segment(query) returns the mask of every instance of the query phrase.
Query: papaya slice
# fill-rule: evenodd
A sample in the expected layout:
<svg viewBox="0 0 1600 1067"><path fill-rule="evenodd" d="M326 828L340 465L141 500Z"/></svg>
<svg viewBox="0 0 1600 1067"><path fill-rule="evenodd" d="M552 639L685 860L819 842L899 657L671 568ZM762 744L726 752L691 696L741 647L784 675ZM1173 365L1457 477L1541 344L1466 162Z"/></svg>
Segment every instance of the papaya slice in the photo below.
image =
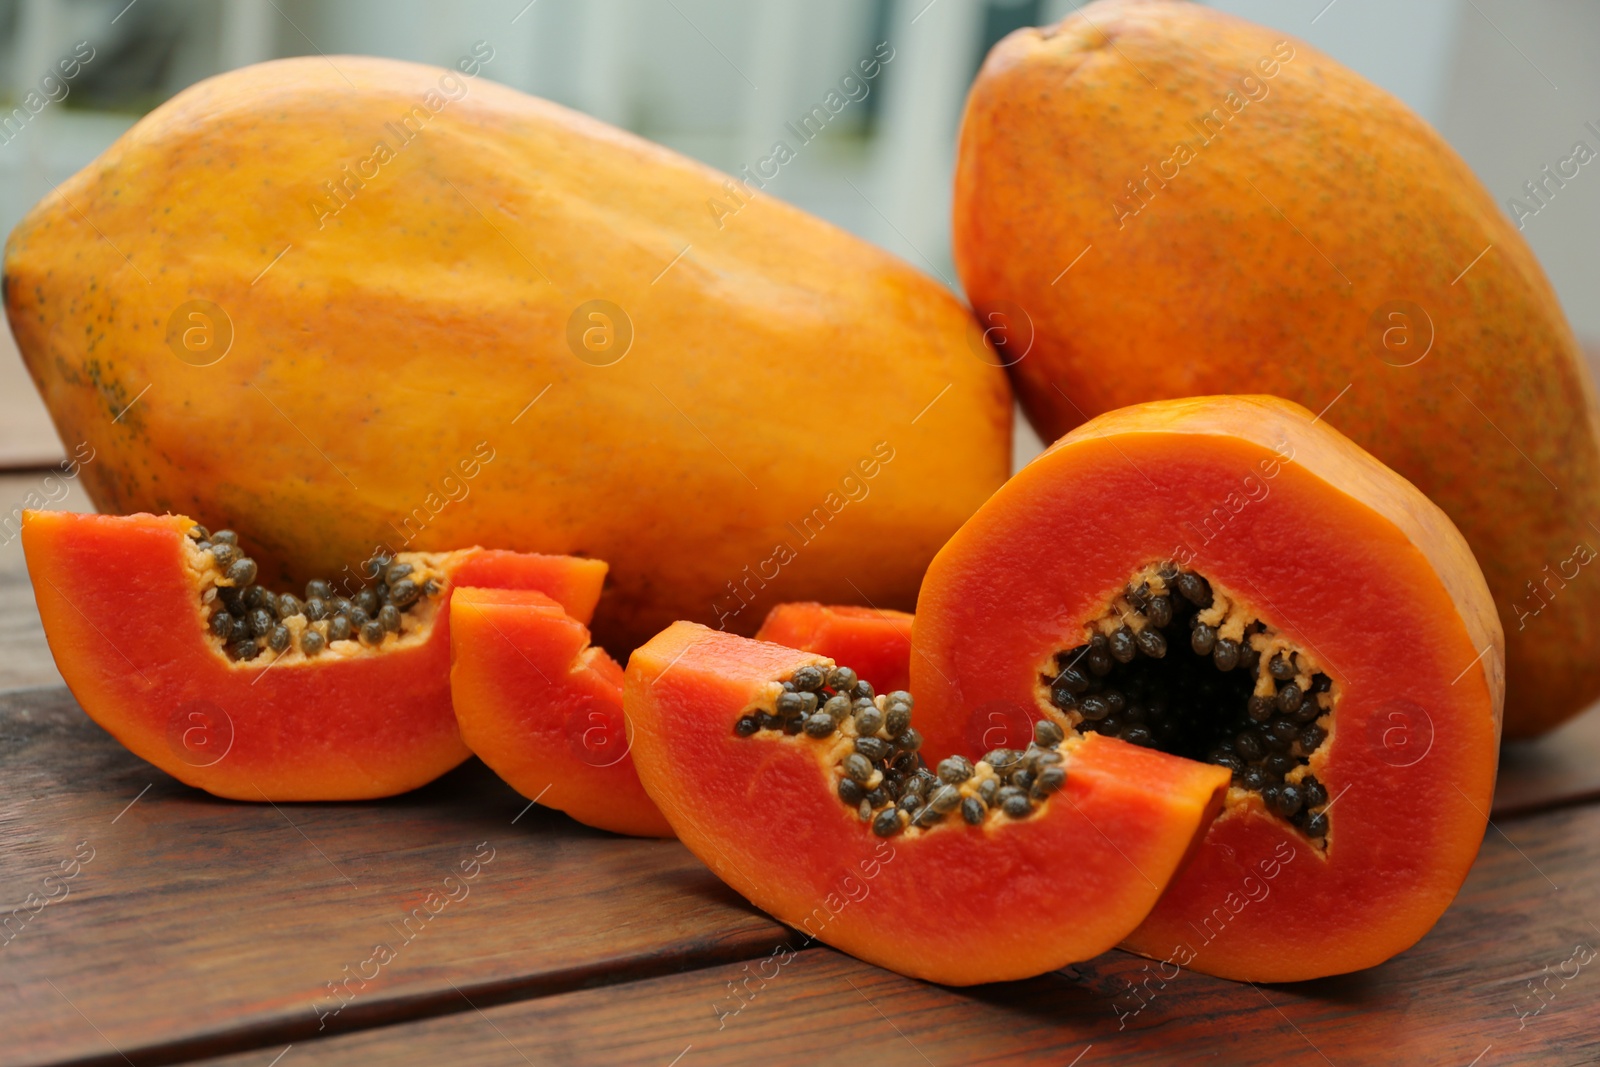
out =
<svg viewBox="0 0 1600 1067"><path fill-rule="evenodd" d="M755 635L756 639L816 653L849 665L881 693L909 688L912 613L849 605L827 605L814 602L787 602L774 606Z"/></svg>
<svg viewBox="0 0 1600 1067"><path fill-rule="evenodd" d="M641 780L682 841L731 887L802 934L911 977L957 985L1022 978L1094 956L1116 944L1139 924L1218 810L1228 772L1099 736L1067 738L1050 723L1014 766L998 768L957 758L926 766L907 693L877 694L850 669L824 657L679 621L633 653L626 674L625 702L635 729L633 753ZM1093 901L1060 924L1020 921L1023 916L1058 913L1064 901Z"/></svg>
<svg viewBox="0 0 1600 1067"><path fill-rule="evenodd" d="M623 712L623 670L604 650L590 644L589 630L553 599L536 590L458 587L450 601L451 697L462 739L472 752L527 799L557 809L590 826L636 836L671 836L673 831L641 787L629 752L632 735Z"/></svg>
<svg viewBox="0 0 1600 1067"><path fill-rule="evenodd" d="M540 590L577 619L588 619L598 601L607 566L600 561L480 549L374 557L366 562L367 583L311 581L304 598L255 585L256 567L230 530L211 533L182 515L107 516L26 511L21 541L51 652L69 688L85 711L132 752L189 785L232 799L260 801L354 800L392 795L423 785L467 759L450 705L448 602L456 582Z"/></svg>
<svg viewBox="0 0 1600 1067"><path fill-rule="evenodd" d="M1262 981L1302 980L1375 965L1412 945L1430 929L1457 892L1482 841L1494 785L1503 693L1503 637L1489 590L1461 535L1442 512L1410 484L1300 406L1271 397L1214 397L1145 404L1102 415L1067 435L1014 477L939 553L921 588L910 668L929 745L960 749L998 721L1044 719L1073 734L1108 736L1231 772L1226 804L1195 856L1126 945L1151 957L1225 977Z"/></svg>

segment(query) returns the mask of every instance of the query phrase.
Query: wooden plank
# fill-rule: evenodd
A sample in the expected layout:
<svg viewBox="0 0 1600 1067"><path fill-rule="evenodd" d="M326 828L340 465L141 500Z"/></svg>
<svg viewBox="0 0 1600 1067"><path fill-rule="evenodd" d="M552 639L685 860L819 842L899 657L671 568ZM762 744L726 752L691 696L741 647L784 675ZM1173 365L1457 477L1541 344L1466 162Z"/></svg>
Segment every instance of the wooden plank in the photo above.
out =
<svg viewBox="0 0 1600 1067"><path fill-rule="evenodd" d="M45 407L17 351L9 329L0 328L0 470L50 466L66 455Z"/></svg>
<svg viewBox="0 0 1600 1067"><path fill-rule="evenodd" d="M419 792L384 802L273 807L220 801L189 789L131 756L84 716L62 689L0 696L0 920L13 915L0 944L0 1062L17 1065L95 1059L151 1063L313 1035L453 1009L461 991L486 1001L593 985L738 959L765 951L782 929L731 893L675 841L634 841L590 830L521 799L475 762Z"/></svg>
<svg viewBox="0 0 1600 1067"><path fill-rule="evenodd" d="M1251 986L1182 971L1162 984L1157 965L1119 952L1030 981L959 990L913 982L824 949L769 955L748 963L476 1010L461 997L457 1014L318 1041L296 1042L279 1063L286 1067L346 1064L635 1064L710 1067L720 1064L906 1065L996 1063L1156 1065L1210 1062L1246 1067L1304 1064L1556 1065L1600 1062L1600 881L1593 876L1600 853L1600 808L1581 806L1505 825L1510 840L1493 831L1462 895L1435 930L1408 953L1362 974L1285 986ZM262 1067L285 1050L287 1041L207 1064L211 1067ZM1016 916L1018 922L1071 921L1071 901L1059 916Z"/></svg>

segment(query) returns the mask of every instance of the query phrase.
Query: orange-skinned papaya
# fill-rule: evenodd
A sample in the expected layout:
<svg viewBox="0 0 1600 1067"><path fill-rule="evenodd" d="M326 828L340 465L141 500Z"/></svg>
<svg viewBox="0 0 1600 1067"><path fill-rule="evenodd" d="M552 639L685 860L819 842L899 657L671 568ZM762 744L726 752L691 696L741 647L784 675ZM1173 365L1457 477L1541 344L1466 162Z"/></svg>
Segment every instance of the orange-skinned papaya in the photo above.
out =
<svg viewBox="0 0 1600 1067"><path fill-rule="evenodd" d="M745 183L570 110L455 71L369 57L319 56L275 61L209 78L163 104L31 211L9 238L4 265L5 312L62 439L95 448L80 478L102 512L173 511L252 532L264 576L285 585L344 572L372 554L478 545L607 559L612 568L596 638L620 655L678 617L754 632L766 607L785 599L866 597L885 606L909 609L928 559L1009 472L1010 394L1003 372L973 354L966 308L944 287L896 258ZM848 409L822 431L792 410L816 411L822 397Z"/></svg>
<svg viewBox="0 0 1600 1067"><path fill-rule="evenodd" d="M1440 136L1394 97L1305 43L1199 4L1174 0L1101 0L1047 28L1018 30L995 46L971 90L962 126L954 188L953 255L968 295L1012 354L1010 372L1030 420L1047 442L1103 411L1154 399L1247 391L1280 395L1316 411L1439 504L1466 537L1489 584L1507 639L1506 736L1525 737L1551 728L1600 697L1600 583L1579 574L1600 546L1590 521L1600 514L1600 426L1591 376L1560 304L1520 229Z"/></svg>
<svg viewBox="0 0 1600 1067"><path fill-rule="evenodd" d="M423 785L468 758L450 706L449 599L455 582L539 590L579 620L590 617L607 569L600 561L477 549L403 556L385 562L410 576L425 577L435 589L416 592L393 629L358 635L347 614L324 615L315 596L280 614L255 596L236 621L269 613L243 657L227 651L212 626L230 616L222 603L240 590L184 516L109 516L30 511L25 513L21 539L45 633L61 675L84 710L131 751L187 784L227 798L254 801L354 800L392 795ZM278 629L288 636L282 649L271 644Z"/></svg>
<svg viewBox="0 0 1600 1067"><path fill-rule="evenodd" d="M730 886L802 934L908 976L959 985L1032 976L1103 952L1138 925L1219 808L1227 771L1141 749L1110 738L1045 736L1029 757L1040 776L1031 795L1013 785L1007 799L988 765L940 761L937 778L919 764L906 694L866 696L854 671L823 657L679 622L633 653L627 669L625 702L635 730L633 753L641 780L684 843ZM1058 910L1063 899L1095 902L1060 923L1021 922L1020 917ZM825 708L852 695L854 711L833 722ZM886 800L891 782L902 800Z"/></svg>
<svg viewBox="0 0 1600 1067"><path fill-rule="evenodd" d="M553 599L536 590L457 587L450 602L451 698L463 741L492 770L531 801L563 811L584 824L636 836L670 836L673 832L641 787L630 756L631 732L623 713L623 671L603 650L590 645L588 630Z"/></svg>
<svg viewBox="0 0 1600 1067"><path fill-rule="evenodd" d="M778 605L771 610L754 638L819 655L848 664L880 693L909 688L909 663L913 615L905 612L848 605L825 605L813 602L791 602Z"/></svg>
<svg viewBox="0 0 1600 1067"><path fill-rule="evenodd" d="M1103 415L1079 427L1014 476L937 555L921 588L910 668L927 746L967 752L1019 744L1018 725L1045 719L1065 732L1110 736L1232 771L1226 804L1192 860L1125 944L1153 958L1237 980L1294 981L1370 967L1409 947L1429 930L1456 894L1482 841L1495 780L1503 683L1502 635L1488 590L1465 542L1443 513L1416 489L1302 407L1270 397L1218 397L1148 403Z"/></svg>

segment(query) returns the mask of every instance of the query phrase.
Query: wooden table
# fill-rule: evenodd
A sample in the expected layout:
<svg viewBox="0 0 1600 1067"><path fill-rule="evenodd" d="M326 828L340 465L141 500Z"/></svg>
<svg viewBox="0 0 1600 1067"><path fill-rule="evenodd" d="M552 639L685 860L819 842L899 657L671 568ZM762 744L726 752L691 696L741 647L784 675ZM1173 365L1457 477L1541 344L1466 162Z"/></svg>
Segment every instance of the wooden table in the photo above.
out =
<svg viewBox="0 0 1600 1067"><path fill-rule="evenodd" d="M418 793L377 803L271 806L224 802L184 787L125 752L79 710L49 663L15 545L0 546L0 690L0 772L0 918L34 894L57 898L0 933L0 1064L215 1064L302 1067L313 1064L812 1064L1293 1064L1593 1064L1600 1061L1600 960L1563 982L1557 968L1600 945L1600 718L1593 713L1541 742L1509 750L1484 851L1455 906L1416 948L1365 974L1293 985L1252 987L1184 972L1121 1027L1114 1003L1144 962L1121 952L1026 982L957 990L907 980L802 940L728 891L678 844L614 838L527 803L474 762ZM787 947L795 953L764 984L755 965ZM21 495L33 474L0 477L0 502ZM1078 901L1063 900L1059 916L1016 916L1018 922L1069 921Z"/></svg>

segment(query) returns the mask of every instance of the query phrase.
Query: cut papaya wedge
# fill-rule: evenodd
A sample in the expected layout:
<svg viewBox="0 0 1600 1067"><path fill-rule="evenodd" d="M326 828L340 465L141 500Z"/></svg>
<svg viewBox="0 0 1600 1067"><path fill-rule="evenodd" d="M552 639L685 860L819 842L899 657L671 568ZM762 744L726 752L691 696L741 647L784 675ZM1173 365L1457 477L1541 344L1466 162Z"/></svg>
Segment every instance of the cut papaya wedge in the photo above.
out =
<svg viewBox="0 0 1600 1067"><path fill-rule="evenodd" d="M623 669L603 650L590 644L589 630L554 600L535 590L456 587L450 603L451 696L463 741L492 770L531 801L563 811L586 825L636 836L671 836L673 831L641 787L630 755L631 733L623 712Z"/></svg>
<svg viewBox="0 0 1600 1067"><path fill-rule="evenodd" d="M907 693L864 697L855 672L823 657L679 622L634 652L628 664L625 701L635 730L633 756L644 786L685 844L736 891L803 934L905 975L957 985L1022 978L1094 956L1126 937L1143 919L1220 806L1228 772L1100 736L1062 740L1048 731L1028 757L1039 776L1032 790L997 786L993 767L941 763L936 774L920 763ZM1061 923L1023 922L1019 917L1054 912L1072 900L1094 901ZM851 709L824 733L837 699Z"/></svg>
<svg viewBox="0 0 1600 1067"><path fill-rule="evenodd" d="M756 639L815 653L849 665L880 692L908 689L912 613L849 605L829 605L813 602L791 602L779 604L770 611L756 635Z"/></svg>
<svg viewBox="0 0 1600 1067"><path fill-rule="evenodd" d="M599 561L478 549L372 559L373 580L358 588L312 582L305 599L252 585L256 567L227 530L212 535L181 515L109 516L30 511L24 514L22 541L45 633L61 675L85 711L131 751L185 783L231 799L262 801L353 800L397 794L427 783L467 759L450 704L448 602L456 582L540 590L577 618L588 619L598 599L607 567Z"/></svg>

